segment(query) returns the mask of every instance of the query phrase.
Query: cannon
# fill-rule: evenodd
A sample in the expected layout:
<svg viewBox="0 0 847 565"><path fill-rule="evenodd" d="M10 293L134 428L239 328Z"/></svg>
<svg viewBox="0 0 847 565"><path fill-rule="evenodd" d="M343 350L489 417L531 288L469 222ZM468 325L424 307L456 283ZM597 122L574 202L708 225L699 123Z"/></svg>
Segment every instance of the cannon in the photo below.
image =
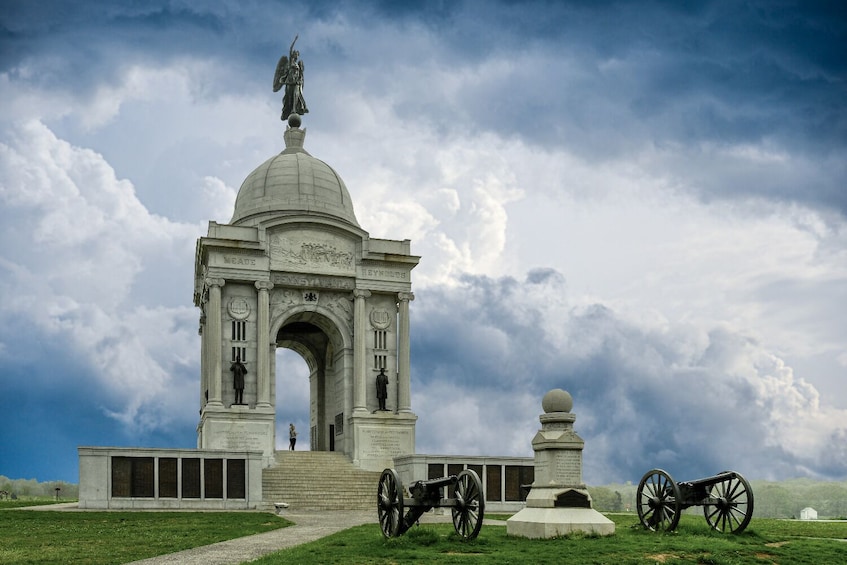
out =
<svg viewBox="0 0 847 565"><path fill-rule="evenodd" d="M476 472L470 469L461 471L459 474L425 481L420 480L412 483L409 488L410 498L405 497L402 483L394 469L385 469L381 475L378 486L377 501L378 518L383 535L387 538L400 536L419 520L423 514L433 508L451 508L453 525L457 534L463 538L469 540L476 538L481 528L484 514L484 500L481 482ZM443 487L450 487L454 494L453 498L441 498Z"/></svg>
<svg viewBox="0 0 847 565"><path fill-rule="evenodd" d="M694 506L703 506L706 521L714 529L722 532L739 533L745 529L751 520L754 506L753 492L748 482L738 473L731 471L725 471L710 477L684 482L676 483L668 473L660 469L649 470L642 478L637 489L636 505L639 518L644 527L653 531L672 531L677 527L682 510Z"/></svg>

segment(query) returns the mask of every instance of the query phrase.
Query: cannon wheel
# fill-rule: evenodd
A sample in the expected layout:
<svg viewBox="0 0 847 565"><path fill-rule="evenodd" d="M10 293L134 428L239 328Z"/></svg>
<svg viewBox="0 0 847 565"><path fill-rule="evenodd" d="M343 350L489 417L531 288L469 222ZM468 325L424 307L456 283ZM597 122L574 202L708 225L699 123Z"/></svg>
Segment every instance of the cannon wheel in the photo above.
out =
<svg viewBox="0 0 847 565"><path fill-rule="evenodd" d="M403 494L403 487L398 475L394 469L385 469L382 474L378 483L377 504L378 518L383 535L387 538L396 537L402 534L401 527L404 509Z"/></svg>
<svg viewBox="0 0 847 565"><path fill-rule="evenodd" d="M712 528L721 532L740 533L746 528L752 517L754 501L752 490L748 482L739 473L728 473L727 478L715 484L709 488L709 497L718 501L716 504L704 504L704 514L707 521Z"/></svg>
<svg viewBox="0 0 847 565"><path fill-rule="evenodd" d="M660 469L653 469L643 476L638 486L636 503L639 518L643 526L652 531L672 531L677 527L681 512L680 491L677 485L668 473Z"/></svg>
<svg viewBox="0 0 847 565"><path fill-rule="evenodd" d="M452 509L452 517L455 531L460 536L469 540L476 538L482 526L484 514L484 499L481 481L476 472L470 469L465 469L458 474L455 489L456 502Z"/></svg>

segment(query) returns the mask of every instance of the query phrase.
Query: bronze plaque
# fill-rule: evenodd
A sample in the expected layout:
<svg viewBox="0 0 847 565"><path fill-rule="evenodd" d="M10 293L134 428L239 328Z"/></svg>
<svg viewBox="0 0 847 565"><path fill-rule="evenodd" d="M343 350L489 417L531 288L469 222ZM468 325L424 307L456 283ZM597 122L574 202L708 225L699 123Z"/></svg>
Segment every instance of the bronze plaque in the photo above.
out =
<svg viewBox="0 0 847 565"><path fill-rule="evenodd" d="M178 485L177 458L159 458L158 462L159 466L159 498L177 498L178 494L177 484Z"/></svg>
<svg viewBox="0 0 847 565"><path fill-rule="evenodd" d="M245 459L230 459L226 461L227 477L227 499L242 499L246 498Z"/></svg>
<svg viewBox="0 0 847 565"><path fill-rule="evenodd" d="M131 497L131 486L132 468L131 459L128 457L112 457L112 497Z"/></svg>
<svg viewBox="0 0 847 565"><path fill-rule="evenodd" d="M223 459L204 459L204 482L205 498L223 498Z"/></svg>
<svg viewBox="0 0 847 565"><path fill-rule="evenodd" d="M505 467L505 501L521 501L521 467L510 465Z"/></svg>
<svg viewBox="0 0 847 565"><path fill-rule="evenodd" d="M154 486L154 463L152 457L112 457L112 497L154 497L155 493Z"/></svg>
<svg viewBox="0 0 847 565"><path fill-rule="evenodd" d="M499 465L493 466L487 466L486 481L486 501L502 501L501 489L502 467Z"/></svg>
<svg viewBox="0 0 847 565"><path fill-rule="evenodd" d="M429 480L444 477L444 465L440 464L430 463L428 466L428 474L427 479Z"/></svg>
<svg viewBox="0 0 847 565"><path fill-rule="evenodd" d="M182 466L182 498L200 498L200 459L196 458L184 458L181 460Z"/></svg>

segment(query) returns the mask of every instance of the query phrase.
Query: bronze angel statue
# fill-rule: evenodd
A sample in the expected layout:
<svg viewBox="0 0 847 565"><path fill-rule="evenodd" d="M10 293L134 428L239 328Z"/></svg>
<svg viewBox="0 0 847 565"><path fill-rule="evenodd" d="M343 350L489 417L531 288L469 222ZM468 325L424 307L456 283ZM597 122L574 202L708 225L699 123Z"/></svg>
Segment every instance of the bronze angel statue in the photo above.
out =
<svg viewBox="0 0 847 565"><path fill-rule="evenodd" d="M303 94L303 83L304 67L303 63L299 58L299 51L294 50L294 45L300 35L297 35L291 45L288 56L283 55L280 59L276 68L273 84L273 91L277 92L285 86L281 118L283 121L288 119L289 115L294 114L302 115L308 112Z"/></svg>

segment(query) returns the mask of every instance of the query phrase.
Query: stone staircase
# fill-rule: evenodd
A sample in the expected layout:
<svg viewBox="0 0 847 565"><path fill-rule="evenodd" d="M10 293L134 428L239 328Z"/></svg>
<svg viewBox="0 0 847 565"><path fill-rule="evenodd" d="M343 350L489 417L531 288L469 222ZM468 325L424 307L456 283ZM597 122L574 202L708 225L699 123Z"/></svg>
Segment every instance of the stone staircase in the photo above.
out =
<svg viewBox="0 0 847 565"><path fill-rule="evenodd" d="M275 455L276 465L263 470L262 482L263 498L269 509L273 509L273 504L283 502L288 504L291 510L373 510L376 514L376 493L381 472L365 471L356 468L343 454L336 452L302 451L277 451Z"/></svg>

